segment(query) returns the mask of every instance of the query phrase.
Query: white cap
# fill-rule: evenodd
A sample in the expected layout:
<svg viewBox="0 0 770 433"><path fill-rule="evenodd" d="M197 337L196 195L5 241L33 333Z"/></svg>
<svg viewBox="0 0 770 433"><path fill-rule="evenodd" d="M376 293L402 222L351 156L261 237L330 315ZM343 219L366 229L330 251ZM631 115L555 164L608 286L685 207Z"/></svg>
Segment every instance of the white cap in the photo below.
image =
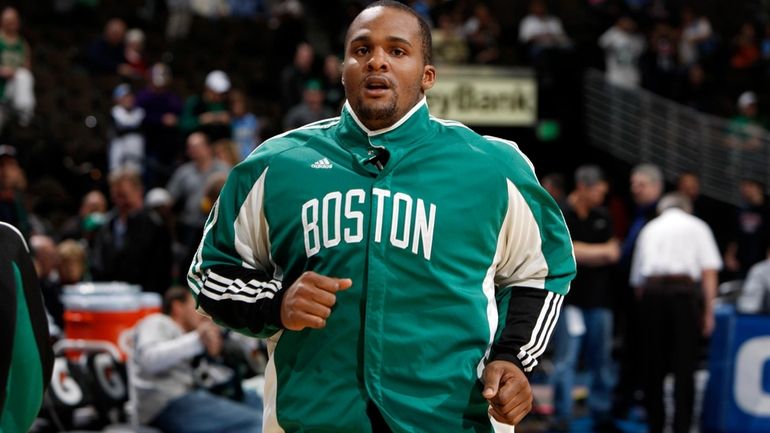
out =
<svg viewBox="0 0 770 433"><path fill-rule="evenodd" d="M205 86L210 89L217 93L224 93L230 90L231 84L229 78L226 73L220 70L215 70L210 72L206 77L205 82Z"/></svg>
<svg viewBox="0 0 770 433"><path fill-rule="evenodd" d="M747 91L742 93L738 99L738 107L742 109L752 104L757 104L757 97L755 93L751 91Z"/></svg>
<svg viewBox="0 0 770 433"><path fill-rule="evenodd" d="M149 208L155 208L160 206L169 205L172 203L172 198L167 190L163 188L157 187L152 189L146 194L145 201L145 206Z"/></svg>

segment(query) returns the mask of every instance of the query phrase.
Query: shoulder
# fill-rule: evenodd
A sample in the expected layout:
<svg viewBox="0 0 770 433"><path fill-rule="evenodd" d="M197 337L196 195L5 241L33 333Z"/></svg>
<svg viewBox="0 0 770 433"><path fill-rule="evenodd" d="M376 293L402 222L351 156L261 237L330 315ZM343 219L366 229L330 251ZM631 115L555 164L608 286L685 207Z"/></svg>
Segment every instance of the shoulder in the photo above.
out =
<svg viewBox="0 0 770 433"><path fill-rule="evenodd" d="M470 157L476 156L484 160L486 166L494 167L498 173L515 182L519 180L533 178L535 175L534 166L521 150L516 142L498 137L487 135L482 136L460 122L442 119L431 116L431 121L438 125L439 137L450 142L454 145L462 145L467 147L466 151Z"/></svg>
<svg viewBox="0 0 770 433"><path fill-rule="evenodd" d="M234 167L232 171L236 176L258 176L277 159L284 158L292 152L305 148L311 140L330 138L339 122L339 116L315 122L280 134L266 140L261 144L243 161Z"/></svg>

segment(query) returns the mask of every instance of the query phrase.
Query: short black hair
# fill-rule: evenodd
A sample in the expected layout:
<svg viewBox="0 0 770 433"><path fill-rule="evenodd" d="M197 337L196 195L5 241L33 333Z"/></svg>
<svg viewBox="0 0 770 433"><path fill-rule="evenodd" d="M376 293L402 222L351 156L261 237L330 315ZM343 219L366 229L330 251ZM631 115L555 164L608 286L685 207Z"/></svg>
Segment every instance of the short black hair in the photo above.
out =
<svg viewBox="0 0 770 433"><path fill-rule="evenodd" d="M421 45L423 53L423 61L425 65L433 65L432 46L432 37L429 25L422 16L417 13L414 9L400 2L393 0L378 0L365 7L362 11L365 10L377 7L390 8L397 9L408 13L417 19L419 26L419 31L421 39ZM350 28L348 28L348 32L345 40L347 45L349 41L349 36Z"/></svg>

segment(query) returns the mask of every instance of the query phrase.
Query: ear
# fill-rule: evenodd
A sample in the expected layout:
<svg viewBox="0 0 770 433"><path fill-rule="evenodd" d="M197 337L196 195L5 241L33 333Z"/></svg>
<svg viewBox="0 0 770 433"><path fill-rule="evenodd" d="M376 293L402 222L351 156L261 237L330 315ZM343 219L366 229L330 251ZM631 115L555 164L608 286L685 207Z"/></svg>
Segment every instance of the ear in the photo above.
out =
<svg viewBox="0 0 770 433"><path fill-rule="evenodd" d="M423 91L424 92L430 89L434 86L436 79L436 73L437 75L436 68L432 65L425 65L423 71L421 86Z"/></svg>

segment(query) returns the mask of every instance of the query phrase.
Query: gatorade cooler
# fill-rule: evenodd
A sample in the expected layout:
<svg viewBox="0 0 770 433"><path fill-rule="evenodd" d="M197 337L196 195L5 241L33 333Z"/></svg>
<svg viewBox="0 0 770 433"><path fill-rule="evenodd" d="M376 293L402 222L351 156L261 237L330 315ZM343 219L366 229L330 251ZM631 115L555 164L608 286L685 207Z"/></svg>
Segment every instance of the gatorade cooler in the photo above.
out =
<svg viewBox="0 0 770 433"><path fill-rule="evenodd" d="M145 317L155 313L160 313L162 310L162 304L163 300L160 294L152 292L144 292L139 294L140 296L140 300L141 318Z"/></svg>
<svg viewBox="0 0 770 433"><path fill-rule="evenodd" d="M141 295L139 286L116 282L108 283L83 283L65 287L62 299L64 306L64 326L65 334L68 339L76 339L108 341L118 346L118 337L124 331L134 326L143 315ZM68 357L77 357L78 353L70 351Z"/></svg>

